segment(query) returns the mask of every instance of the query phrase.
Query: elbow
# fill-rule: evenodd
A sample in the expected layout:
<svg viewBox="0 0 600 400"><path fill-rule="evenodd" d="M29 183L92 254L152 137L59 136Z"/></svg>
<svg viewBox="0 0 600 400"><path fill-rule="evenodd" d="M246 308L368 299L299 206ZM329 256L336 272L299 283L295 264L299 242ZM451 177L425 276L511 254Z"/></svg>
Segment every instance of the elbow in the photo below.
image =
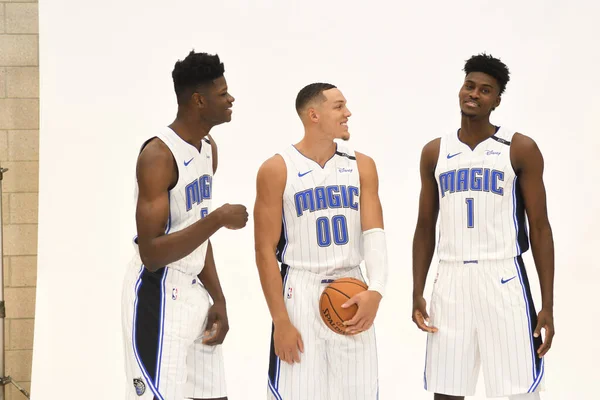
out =
<svg viewBox="0 0 600 400"><path fill-rule="evenodd" d="M530 222L530 227L531 236L538 236L552 235L552 230L549 221L546 219L538 221Z"/></svg>
<svg viewBox="0 0 600 400"><path fill-rule="evenodd" d="M142 251L144 250L140 249L140 256L142 263L146 269L150 271L151 272L155 272L163 266L158 262L157 262L156 258L149 255L147 251Z"/></svg>

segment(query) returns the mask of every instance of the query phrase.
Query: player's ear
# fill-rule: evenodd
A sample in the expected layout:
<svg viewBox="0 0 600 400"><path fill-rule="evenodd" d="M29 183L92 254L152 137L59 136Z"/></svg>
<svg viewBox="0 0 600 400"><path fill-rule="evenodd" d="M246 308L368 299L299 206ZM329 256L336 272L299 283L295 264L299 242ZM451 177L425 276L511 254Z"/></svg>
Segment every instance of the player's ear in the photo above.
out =
<svg viewBox="0 0 600 400"><path fill-rule="evenodd" d="M313 108L312 107L307 110L308 117L311 122L318 123L319 121L319 115L317 111Z"/></svg>
<svg viewBox="0 0 600 400"><path fill-rule="evenodd" d="M201 93L195 92L192 95L192 102L196 108L204 108L206 105L206 100L204 96Z"/></svg>

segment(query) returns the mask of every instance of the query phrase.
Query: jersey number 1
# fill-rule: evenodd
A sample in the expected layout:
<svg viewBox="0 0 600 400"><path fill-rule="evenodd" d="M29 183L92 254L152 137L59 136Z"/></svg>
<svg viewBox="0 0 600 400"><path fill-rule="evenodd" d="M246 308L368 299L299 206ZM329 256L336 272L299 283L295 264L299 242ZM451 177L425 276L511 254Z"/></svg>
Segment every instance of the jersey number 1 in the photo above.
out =
<svg viewBox="0 0 600 400"><path fill-rule="evenodd" d="M474 199L472 198L467 198L465 199L467 206L467 227L470 228L474 228Z"/></svg>
<svg viewBox="0 0 600 400"><path fill-rule="evenodd" d="M318 245L321 247L327 247L331 245L332 239L332 235L334 244L339 245L343 245L347 244L349 240L347 222L345 215L336 215L332 217L330 222L328 217L321 217L316 220L317 237Z"/></svg>

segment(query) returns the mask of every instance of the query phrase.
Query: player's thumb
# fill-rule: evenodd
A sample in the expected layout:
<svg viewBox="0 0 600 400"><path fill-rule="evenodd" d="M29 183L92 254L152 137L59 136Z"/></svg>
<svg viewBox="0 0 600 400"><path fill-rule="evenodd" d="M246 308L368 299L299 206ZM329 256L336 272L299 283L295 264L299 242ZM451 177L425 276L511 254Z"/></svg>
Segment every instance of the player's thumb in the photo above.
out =
<svg viewBox="0 0 600 400"><path fill-rule="evenodd" d="M304 351L304 346L302 338L300 333L298 333L298 340L297 342L298 348L302 354Z"/></svg>
<svg viewBox="0 0 600 400"><path fill-rule="evenodd" d="M213 329L213 326L216 322L216 314L209 311L206 322L205 330L209 331Z"/></svg>
<svg viewBox="0 0 600 400"><path fill-rule="evenodd" d="M422 315L425 321L428 322L429 322L429 316L425 308L420 308L419 311Z"/></svg>
<svg viewBox="0 0 600 400"><path fill-rule="evenodd" d="M541 335L542 323L542 322L539 318L536 327L534 331L533 336L537 338L538 337Z"/></svg>
<svg viewBox="0 0 600 400"><path fill-rule="evenodd" d="M355 296L351 298L343 304L342 305L341 307L343 308L347 308L353 305L358 303L357 298L356 296Z"/></svg>

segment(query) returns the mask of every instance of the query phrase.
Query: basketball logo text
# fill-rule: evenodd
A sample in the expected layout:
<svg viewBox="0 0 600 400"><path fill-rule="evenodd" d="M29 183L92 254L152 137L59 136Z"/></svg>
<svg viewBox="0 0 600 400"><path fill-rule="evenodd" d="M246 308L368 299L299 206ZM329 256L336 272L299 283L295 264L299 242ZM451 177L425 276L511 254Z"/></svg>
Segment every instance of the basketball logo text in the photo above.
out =
<svg viewBox="0 0 600 400"><path fill-rule="evenodd" d="M492 170L488 168L464 168L456 170L452 170L444 172L439 175L440 189L443 198L447 193L451 194L459 192L472 191L477 191L490 192L497 195L503 196L505 190L499 183L504 181L504 171Z"/></svg>
<svg viewBox="0 0 600 400"><path fill-rule="evenodd" d="M294 196L295 206L298 218L306 211L314 212L319 210L330 209L349 208L354 210L358 210L359 192L359 188L354 186L338 185L331 185L326 187L322 186L321 187L311 188L298 192Z"/></svg>
<svg viewBox="0 0 600 400"><path fill-rule="evenodd" d="M212 177L209 175L204 175L199 178L194 180L185 187L186 199L186 211L190 211L195 204L200 204L203 200L212 198Z"/></svg>

